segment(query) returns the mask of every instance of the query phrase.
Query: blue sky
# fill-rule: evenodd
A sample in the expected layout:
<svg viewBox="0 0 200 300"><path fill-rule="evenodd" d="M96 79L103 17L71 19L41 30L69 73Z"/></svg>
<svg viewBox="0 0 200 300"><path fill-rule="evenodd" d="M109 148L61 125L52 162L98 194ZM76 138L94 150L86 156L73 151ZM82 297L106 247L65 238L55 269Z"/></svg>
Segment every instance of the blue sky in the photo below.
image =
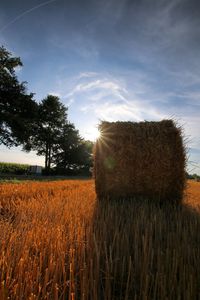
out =
<svg viewBox="0 0 200 300"><path fill-rule="evenodd" d="M200 2L195 0L108 0L104 1L88 0L58 0L46 2L36 0L22 1L15 1L7 0L0 3L0 43L22 59L24 66L17 71L18 79L27 81L29 91L35 93L35 99L40 100L48 94L56 94L69 108L69 118L86 138L92 138L99 120L130 120L134 121L151 120L160 120L164 118L174 118L183 127L189 151L189 171L200 173L200 127L199 123L200 113ZM8 150L0 146L0 160L42 164L44 159L33 154L25 154L18 149Z"/></svg>

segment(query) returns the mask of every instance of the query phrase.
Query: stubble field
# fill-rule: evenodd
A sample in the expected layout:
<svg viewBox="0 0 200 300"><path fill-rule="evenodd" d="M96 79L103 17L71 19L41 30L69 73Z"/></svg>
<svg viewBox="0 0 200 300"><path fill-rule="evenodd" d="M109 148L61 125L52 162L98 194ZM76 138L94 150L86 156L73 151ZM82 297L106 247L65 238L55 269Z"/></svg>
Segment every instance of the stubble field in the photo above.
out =
<svg viewBox="0 0 200 300"><path fill-rule="evenodd" d="M183 205L176 207L169 205L158 205L147 200L115 201L105 201L97 202L95 192L93 180L70 180L53 182L25 182L21 184L0 184L0 300L7 299L37 299L100 300L137 299L141 300L158 299L187 299L200 299L200 183L189 181Z"/></svg>

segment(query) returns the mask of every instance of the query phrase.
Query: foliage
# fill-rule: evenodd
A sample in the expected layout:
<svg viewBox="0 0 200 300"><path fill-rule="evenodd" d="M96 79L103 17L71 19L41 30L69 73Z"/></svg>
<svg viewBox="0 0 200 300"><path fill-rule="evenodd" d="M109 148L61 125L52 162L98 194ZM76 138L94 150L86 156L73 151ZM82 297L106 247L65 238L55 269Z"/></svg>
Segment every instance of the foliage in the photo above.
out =
<svg viewBox="0 0 200 300"><path fill-rule="evenodd" d="M200 181L200 176L199 175L195 173L196 174L190 174L186 173L186 178L191 179L193 179L197 181Z"/></svg>
<svg viewBox="0 0 200 300"><path fill-rule="evenodd" d="M110 300L134 299L138 300L151 299L198 299L199 293L200 271L200 209L199 205L200 193L200 184L193 181L188 183L188 197L180 207L166 206L161 207L146 200L140 201L136 199L129 201L96 202L96 197L93 181L71 181L41 183L7 184L0 185L0 277L0 289L10 300L19 299L64 300L68 299L93 300L105 299Z"/></svg>
<svg viewBox="0 0 200 300"><path fill-rule="evenodd" d="M26 174L29 167L29 165L27 164L8 163L0 162L0 174L10 174L14 175L12 174L19 175Z"/></svg>
<svg viewBox="0 0 200 300"><path fill-rule="evenodd" d="M76 130L74 124L70 123L66 123L63 127L62 133L60 137L58 147L55 151L54 158L54 164L56 165L56 169L63 173L69 174L80 173L82 171L89 173L89 170L92 164L92 156L91 156L93 144L92 142L83 140L80 136L78 130Z"/></svg>
<svg viewBox="0 0 200 300"><path fill-rule="evenodd" d="M31 137L23 149L28 150L36 150L38 155L45 155L45 170L49 174L51 166L53 154L53 149L58 147L59 141L61 137L63 127L66 122L67 118L67 109L60 101L58 97L52 95L48 95L39 105L37 121L37 125L34 129Z"/></svg>
<svg viewBox="0 0 200 300"><path fill-rule="evenodd" d="M22 63L19 57L12 57L10 52L9 52L2 46L0 49L0 144L3 144L7 146L10 146L22 144L27 140L30 135L30 131L35 121L35 118L37 114L37 103L33 99L33 94L27 94L26 89L25 82L19 83L15 73L15 67L21 67Z"/></svg>

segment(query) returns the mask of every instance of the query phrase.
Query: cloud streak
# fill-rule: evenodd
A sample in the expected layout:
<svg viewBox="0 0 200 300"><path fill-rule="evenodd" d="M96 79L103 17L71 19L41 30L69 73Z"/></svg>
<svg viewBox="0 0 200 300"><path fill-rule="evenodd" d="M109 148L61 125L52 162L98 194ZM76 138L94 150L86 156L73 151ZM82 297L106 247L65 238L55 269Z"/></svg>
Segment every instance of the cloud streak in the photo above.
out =
<svg viewBox="0 0 200 300"><path fill-rule="evenodd" d="M88 114L92 112L96 115L96 118L112 120L116 120L120 119L123 120L128 119L136 121L141 121L145 119L158 119L164 117L164 115L160 113L154 108L150 106L151 105L143 102L145 102L139 92L135 91L135 93L128 91L124 83L117 79L110 76L110 77L103 76L103 74L95 74L95 78L90 77L86 77L82 78L83 82L78 82L76 86L72 90L72 91L65 96L66 100L69 97L73 97L76 104L83 113ZM82 101L79 104L79 97L87 101ZM143 95L145 92L143 87L143 89Z"/></svg>
<svg viewBox="0 0 200 300"><path fill-rule="evenodd" d="M18 15L13 19L7 23L1 28L0 29L0 33L1 33L9 27L19 20L24 16L36 10L53 2L59 1L57 0L50 0L48 1L47 1L35 6L30 9L29 9Z"/></svg>

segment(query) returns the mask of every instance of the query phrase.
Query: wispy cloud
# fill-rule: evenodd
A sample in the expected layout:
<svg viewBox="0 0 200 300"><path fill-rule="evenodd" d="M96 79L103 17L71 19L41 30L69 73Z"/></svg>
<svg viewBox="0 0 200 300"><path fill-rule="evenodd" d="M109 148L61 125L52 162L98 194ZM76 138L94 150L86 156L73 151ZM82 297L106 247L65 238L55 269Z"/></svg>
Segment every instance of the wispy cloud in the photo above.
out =
<svg viewBox="0 0 200 300"><path fill-rule="evenodd" d="M108 93L112 94L122 99L124 99L123 94L127 94L127 90L123 87L119 85L119 83L110 80L106 78L102 78L104 79L97 79L91 80L87 82L77 84L75 87L68 95L72 96L73 95L77 93L90 92L94 92L92 93L97 94L98 91L102 92L106 91L108 95ZM88 77L91 78L92 76Z"/></svg>
<svg viewBox="0 0 200 300"><path fill-rule="evenodd" d="M71 92L66 95L66 97L73 97L80 110L86 114L91 114L92 111L95 114L96 118L112 120L117 120L119 119L124 120L128 119L131 120L140 121L146 119L159 119L164 117L163 113L159 113L156 109L146 102L143 96L145 91L143 86L143 94L140 93L140 91L128 91L126 86L124 82L117 79L112 76L107 77L102 74L95 74L95 78L90 77L88 78L84 78L84 82L78 82ZM80 96L82 99L81 103L79 103Z"/></svg>
<svg viewBox="0 0 200 300"><path fill-rule="evenodd" d="M50 90L49 95L50 95L58 97L61 97L61 94L59 92L51 91Z"/></svg>
<svg viewBox="0 0 200 300"><path fill-rule="evenodd" d="M88 78L93 77L99 74L95 72L81 72L79 76L77 78L79 79L84 78Z"/></svg>

